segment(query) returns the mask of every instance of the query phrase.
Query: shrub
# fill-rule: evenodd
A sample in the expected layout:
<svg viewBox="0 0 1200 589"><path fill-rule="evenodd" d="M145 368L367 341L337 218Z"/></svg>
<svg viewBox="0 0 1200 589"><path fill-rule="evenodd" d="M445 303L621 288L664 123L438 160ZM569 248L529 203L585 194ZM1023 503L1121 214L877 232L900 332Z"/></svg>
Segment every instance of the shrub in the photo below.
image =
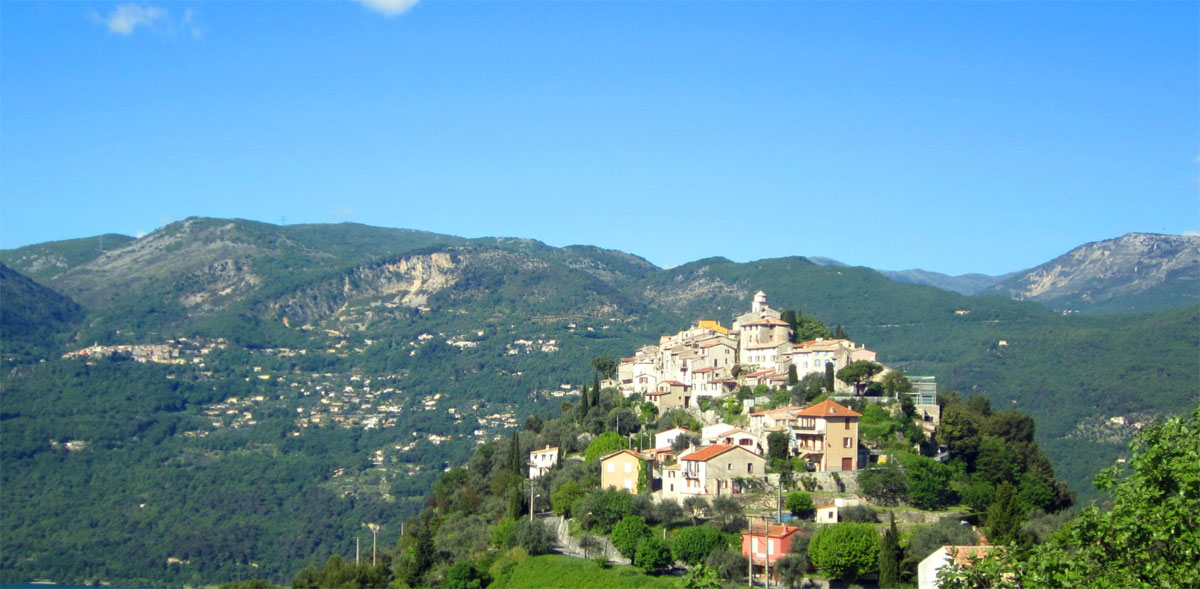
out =
<svg viewBox="0 0 1200 589"><path fill-rule="evenodd" d="M871 524L846 522L823 527L815 533L809 546L808 553L813 563L828 576L851 582L862 576L873 574L878 568L879 535Z"/></svg>
<svg viewBox="0 0 1200 589"><path fill-rule="evenodd" d="M675 559L694 565L701 563L716 549L727 547L727 542L720 531L710 525L686 527L682 529L673 541L672 550Z"/></svg>

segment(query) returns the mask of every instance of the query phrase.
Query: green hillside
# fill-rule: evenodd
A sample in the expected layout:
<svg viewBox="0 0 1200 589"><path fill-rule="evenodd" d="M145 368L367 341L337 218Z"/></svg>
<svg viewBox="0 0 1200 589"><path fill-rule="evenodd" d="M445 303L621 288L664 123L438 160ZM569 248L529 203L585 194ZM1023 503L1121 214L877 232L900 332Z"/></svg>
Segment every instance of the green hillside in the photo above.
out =
<svg viewBox="0 0 1200 589"><path fill-rule="evenodd" d="M23 298L8 291L28 283L4 272L4 342L40 341L37 353L0 365L3 528L6 539L0 577L6 583L48 576L60 581L117 580L157 584L205 583L257 576L282 580L308 562L348 552L364 520L384 524L381 540L394 541L403 520L418 511L437 472L465 461L475 447L522 424L528 415L556 415L573 396L561 387L592 382L590 361L597 356L619 357L703 318L729 323L761 289L775 308L802 310L877 352L883 364L937 377L941 389L988 396L997 409L1016 408L1035 416L1039 441L1060 474L1086 502L1096 469L1121 452L1136 423L1187 409L1195 400L1200 307L1193 304L1147 315L1063 316L1034 302L958 294L923 285L897 283L868 268L818 266L799 256L740 264L716 257L664 271L631 254L586 246L555 248L530 239L474 239L348 224L279 226L238 220L193 218L135 240L106 236L103 256L94 237L0 252L0 260L18 260L56 291ZM171 350L170 364L130 362L133 350L63 361L59 355L93 345L160 344ZM190 562L167 566L168 557Z"/></svg>
<svg viewBox="0 0 1200 589"><path fill-rule="evenodd" d="M0 348L0 353L8 362L19 363L33 360L57 352L63 339L79 325L84 315L83 309L73 301L39 284L0 262Z"/></svg>

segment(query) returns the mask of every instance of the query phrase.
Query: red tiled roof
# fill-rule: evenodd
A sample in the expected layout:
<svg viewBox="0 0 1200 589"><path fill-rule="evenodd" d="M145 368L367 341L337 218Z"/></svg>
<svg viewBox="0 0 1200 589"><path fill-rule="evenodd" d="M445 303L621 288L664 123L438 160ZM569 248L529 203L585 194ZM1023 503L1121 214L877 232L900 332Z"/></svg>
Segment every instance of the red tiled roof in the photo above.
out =
<svg viewBox="0 0 1200 589"><path fill-rule="evenodd" d="M839 404L831 400L826 400L809 407L797 413L798 416L815 417L861 417L862 415Z"/></svg>
<svg viewBox="0 0 1200 589"><path fill-rule="evenodd" d="M753 525L747 530L743 532L744 535L759 536L765 536L773 538L781 538L794 533L800 532L802 528L776 524L760 525Z"/></svg>
<svg viewBox="0 0 1200 589"><path fill-rule="evenodd" d="M699 461L706 461L738 447L731 445L712 445L701 449L680 458L680 460Z"/></svg>
<svg viewBox="0 0 1200 589"><path fill-rule="evenodd" d="M716 367L706 367L708 368L703 368L691 371L695 374L711 372L711 371L716 370Z"/></svg>
<svg viewBox="0 0 1200 589"><path fill-rule="evenodd" d="M663 385L664 384L675 386L686 386L684 387L691 386L678 381L672 380L669 381L664 381Z"/></svg>

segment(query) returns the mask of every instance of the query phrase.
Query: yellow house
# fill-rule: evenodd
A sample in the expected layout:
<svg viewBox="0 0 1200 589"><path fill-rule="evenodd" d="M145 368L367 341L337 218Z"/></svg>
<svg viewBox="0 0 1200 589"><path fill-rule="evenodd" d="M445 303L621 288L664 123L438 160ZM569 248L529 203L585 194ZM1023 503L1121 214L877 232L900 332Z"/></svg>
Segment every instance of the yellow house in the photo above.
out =
<svg viewBox="0 0 1200 589"><path fill-rule="evenodd" d="M620 490L626 490L632 493L636 493L639 474L643 466L641 458L633 451L626 449L600 457L601 473L601 488L614 488Z"/></svg>

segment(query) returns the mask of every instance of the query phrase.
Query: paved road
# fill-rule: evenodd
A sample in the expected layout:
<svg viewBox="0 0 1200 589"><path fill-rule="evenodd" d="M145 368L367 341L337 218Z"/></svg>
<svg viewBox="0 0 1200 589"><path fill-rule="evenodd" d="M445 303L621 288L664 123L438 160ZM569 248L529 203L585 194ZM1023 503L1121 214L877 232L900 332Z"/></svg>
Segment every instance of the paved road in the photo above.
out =
<svg viewBox="0 0 1200 589"><path fill-rule="evenodd" d="M571 536L565 518L551 513L544 513L537 516L555 536L555 550L565 555L581 558L584 558L584 553L579 544L579 539ZM600 544L604 553L610 561L616 564L625 565L631 564L629 560L621 556L620 554L606 537L594 536ZM594 548L589 550L588 557L594 557L600 552Z"/></svg>

